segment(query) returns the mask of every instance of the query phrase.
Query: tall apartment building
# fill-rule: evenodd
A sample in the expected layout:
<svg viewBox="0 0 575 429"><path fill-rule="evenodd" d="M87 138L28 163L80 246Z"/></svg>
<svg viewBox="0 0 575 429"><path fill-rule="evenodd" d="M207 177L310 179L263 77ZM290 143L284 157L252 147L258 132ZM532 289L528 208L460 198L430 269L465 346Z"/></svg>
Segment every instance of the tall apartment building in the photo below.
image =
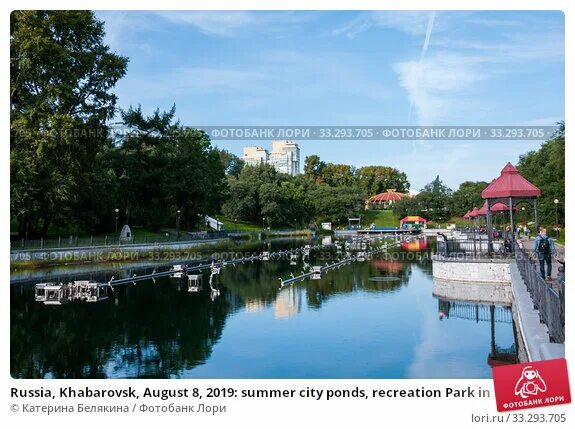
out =
<svg viewBox="0 0 575 429"><path fill-rule="evenodd" d="M269 153L265 148L261 147L243 147L243 159L246 165L258 165L262 163L267 163L269 159Z"/></svg>
<svg viewBox="0 0 575 429"><path fill-rule="evenodd" d="M300 166L300 150L296 142L285 140L276 140L272 142L272 151L269 157L269 163L275 167L276 171L291 175L295 175L299 174Z"/></svg>
<svg viewBox="0 0 575 429"><path fill-rule="evenodd" d="M244 147L243 152L243 159L247 165L256 165L262 163L268 163L274 167L279 172L291 175L297 175L300 171L300 150L298 144L292 141L286 140L274 140L272 143L272 150L270 154L265 148L259 147Z"/></svg>

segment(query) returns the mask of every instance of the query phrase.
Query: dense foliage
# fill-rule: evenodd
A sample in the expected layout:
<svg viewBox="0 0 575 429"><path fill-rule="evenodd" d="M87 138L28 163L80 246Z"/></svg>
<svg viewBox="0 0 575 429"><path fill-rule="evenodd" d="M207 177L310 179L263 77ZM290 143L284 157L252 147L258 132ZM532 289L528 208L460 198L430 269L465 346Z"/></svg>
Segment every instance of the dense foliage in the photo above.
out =
<svg viewBox="0 0 575 429"><path fill-rule="evenodd" d="M554 225L556 221L555 205L554 200L559 200L557 207L557 216L560 224L564 224L565 220L565 123L560 122L554 137L542 144L539 150L529 152L521 156L517 168L523 176L541 189L542 194L537 203L539 219L541 224L549 226ZM532 208L526 204L527 217L531 218Z"/></svg>
<svg viewBox="0 0 575 429"><path fill-rule="evenodd" d="M122 121L127 131L120 140L112 141L105 123L115 115L116 97L110 92L116 82L126 73L128 59L113 53L103 43L103 23L97 20L92 12L78 11L24 11L11 14L11 217L22 237L46 236L50 227L61 231L108 232L113 230L117 208L120 225L127 222L153 229L175 225L176 211L180 210L182 227L194 227L199 221L198 214L213 214L219 212L226 184L225 172L237 175L242 166L241 160L225 151L214 149L206 135L201 131L184 128L174 120L175 108L168 112L155 112L146 118L140 107L121 112Z"/></svg>
<svg viewBox="0 0 575 429"><path fill-rule="evenodd" d="M113 117L116 99L110 90L126 72L128 59L111 52L103 43L104 31L102 22L95 19L94 14L88 11L16 11L11 14L10 43L11 163L11 216L18 225L19 234L23 236L45 235L50 225L78 221L77 214L83 209L86 195L100 188L94 167L97 156L107 143L106 121Z"/></svg>
<svg viewBox="0 0 575 429"><path fill-rule="evenodd" d="M275 227L284 226L307 227L311 224L325 220L330 221L344 220L350 217L359 215L363 209L365 196L355 188L347 186L331 186L325 183L317 183L304 175L294 177L276 172L274 168L267 164L262 164L257 166L245 166L238 177L228 176L228 192L223 208L223 214L231 218L261 223L265 226Z"/></svg>
<svg viewBox="0 0 575 429"><path fill-rule="evenodd" d="M451 204L453 194L451 189L446 186L439 178L439 175L435 180L426 185L418 195L413 198L405 198L393 204L393 213L400 218L409 215L419 215L429 220L440 221L444 221L450 218L452 213Z"/></svg>

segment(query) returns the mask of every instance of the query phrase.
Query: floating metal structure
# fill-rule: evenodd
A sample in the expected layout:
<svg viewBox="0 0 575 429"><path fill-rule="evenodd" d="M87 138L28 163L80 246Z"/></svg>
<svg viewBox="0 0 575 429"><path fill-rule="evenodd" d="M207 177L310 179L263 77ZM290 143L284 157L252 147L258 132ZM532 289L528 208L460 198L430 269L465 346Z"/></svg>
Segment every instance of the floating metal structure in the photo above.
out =
<svg viewBox="0 0 575 429"><path fill-rule="evenodd" d="M328 271L353 262L362 262L376 253L386 250L391 247L395 247L403 242L409 242L420 238L420 235L413 235L404 239L402 238L396 240L392 243L384 244L369 251L362 250L362 246L363 240L355 240L351 242L346 242L346 249L351 249L360 250L355 256L348 250L347 257L343 259L330 264L328 263L324 266L313 266L310 271L307 272L303 271L297 276L292 273L290 278L285 279L279 278L280 282L280 289L287 285L310 278L315 280L320 279L322 274ZM304 266L304 269L309 267Z"/></svg>
<svg viewBox="0 0 575 429"><path fill-rule="evenodd" d="M107 283L99 283L88 280L79 280L65 284L45 283L39 283L35 285L35 301L42 302L46 305L59 305L78 300L89 302L97 302L107 299L109 288L113 291L115 286L128 284L146 280L154 280L159 277L168 276L175 278L183 278L187 276L190 283L190 278L194 278L199 284L188 285L188 291L192 292L201 290L201 274L193 274L207 269L211 270L210 281L210 286L212 286L212 279L214 275L220 274L221 269L225 266L247 263L257 261L267 261L277 258L288 257L293 261L293 256L301 254L308 257L311 250L317 250L329 246L315 245L317 246L306 245L305 247L274 252L265 251L257 255L234 259L217 261L213 260L209 262L196 265L175 264L170 270L159 272L155 270L151 273L118 279L112 277ZM211 294L213 300L219 295L220 291L212 287Z"/></svg>
<svg viewBox="0 0 575 429"><path fill-rule="evenodd" d="M35 301L44 303L46 305L60 305L72 301L98 302L107 299L109 288L113 291L115 286L146 280L154 280L159 277L168 276L175 278L188 278L188 292L197 292L202 291L202 271L207 269L211 271L209 280L212 300L221 294L219 290L213 287L213 276L220 274L222 268L226 266L247 263L257 261L268 261L276 258L289 257L290 265L295 265L301 254L304 270L299 276L292 275L287 280L280 279L281 287L307 278L320 279L322 274L328 271L353 262L367 260L374 254L385 250L390 247L419 238L419 236L412 235L405 239L398 237L393 243L385 244L368 251L370 241L363 238L354 239L350 242L345 242L346 255L344 259L322 266L317 265L310 268L309 257L312 250L333 247L341 254L342 246L337 241L335 245L306 245L301 248L273 252L265 251L257 255L234 259L208 262L195 265L175 264L170 270L139 275L119 279L111 278L107 283L99 283L88 280L79 280L65 284L45 283L39 283L35 285ZM354 255L352 251L358 252Z"/></svg>

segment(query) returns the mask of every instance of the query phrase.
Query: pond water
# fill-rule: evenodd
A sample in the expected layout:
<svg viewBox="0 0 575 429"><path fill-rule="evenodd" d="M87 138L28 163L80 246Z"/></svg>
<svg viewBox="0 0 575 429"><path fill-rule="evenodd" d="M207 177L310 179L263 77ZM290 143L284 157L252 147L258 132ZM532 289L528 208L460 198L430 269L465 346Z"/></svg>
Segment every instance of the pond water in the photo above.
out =
<svg viewBox="0 0 575 429"><path fill-rule="evenodd" d="M165 378L491 378L491 365L502 361L512 362L516 359L515 334L510 309L503 306L441 300L434 297L429 244L423 240L417 245L406 246L390 254L379 254L370 260L350 264L324 274L320 280L309 279L281 288L278 278L300 273L303 267L300 259L297 266L290 265L289 259L224 267L209 286L209 273L204 273L202 291L188 292L188 280L166 277L116 287L107 300L95 303L74 301L60 306L48 306L34 301L34 282L14 284L11 288L11 373L14 378L120 378L142 377ZM312 253L310 264L324 264L335 257L330 251ZM105 281L110 273L95 272L91 278ZM274 247L291 247L288 242ZM116 273L123 277L133 271ZM89 278L84 274L77 279Z"/></svg>

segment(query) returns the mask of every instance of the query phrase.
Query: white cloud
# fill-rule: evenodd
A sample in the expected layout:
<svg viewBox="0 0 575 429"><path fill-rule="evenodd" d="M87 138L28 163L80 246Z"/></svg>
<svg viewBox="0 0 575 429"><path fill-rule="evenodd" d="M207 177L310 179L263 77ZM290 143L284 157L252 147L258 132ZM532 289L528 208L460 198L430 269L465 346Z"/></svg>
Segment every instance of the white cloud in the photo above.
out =
<svg viewBox="0 0 575 429"><path fill-rule="evenodd" d="M376 11L372 12L365 12L360 14L354 19L337 29L333 31L333 35L343 35L349 38L354 38L359 34L370 29L379 27L382 28L390 28L402 31L412 35L420 35L426 33L429 17L435 12L423 11Z"/></svg>
<svg viewBox="0 0 575 429"><path fill-rule="evenodd" d="M259 92L265 88L265 82L272 77L263 73L246 70L200 67L181 67L170 70L152 73L134 78L129 81L130 88L141 98L144 94L137 88L146 88L146 93L151 95L158 94L171 97L178 96L212 94L241 91L250 93Z"/></svg>
<svg viewBox="0 0 575 429"><path fill-rule="evenodd" d="M190 24L196 27L204 34L226 37L231 37L239 33L241 29L256 24L256 18L253 14L243 11L223 11L219 12L209 11L163 11L157 13L159 16L175 23L179 23Z"/></svg>
<svg viewBox="0 0 575 429"><path fill-rule="evenodd" d="M308 20L310 15L294 12L270 12L230 11L160 11L155 14L174 23L187 24L194 26L201 32L207 35L222 37L237 37L250 33L262 31L278 33L285 29L285 25L297 24Z"/></svg>
<svg viewBox="0 0 575 429"><path fill-rule="evenodd" d="M448 119L451 113L455 97L464 93L472 88L474 84L485 78L476 65L475 59L461 55L454 54L440 53L431 56L420 61L410 61L395 63L393 67L398 76L399 84L407 93L409 100L415 111L418 125L433 125L442 120Z"/></svg>

